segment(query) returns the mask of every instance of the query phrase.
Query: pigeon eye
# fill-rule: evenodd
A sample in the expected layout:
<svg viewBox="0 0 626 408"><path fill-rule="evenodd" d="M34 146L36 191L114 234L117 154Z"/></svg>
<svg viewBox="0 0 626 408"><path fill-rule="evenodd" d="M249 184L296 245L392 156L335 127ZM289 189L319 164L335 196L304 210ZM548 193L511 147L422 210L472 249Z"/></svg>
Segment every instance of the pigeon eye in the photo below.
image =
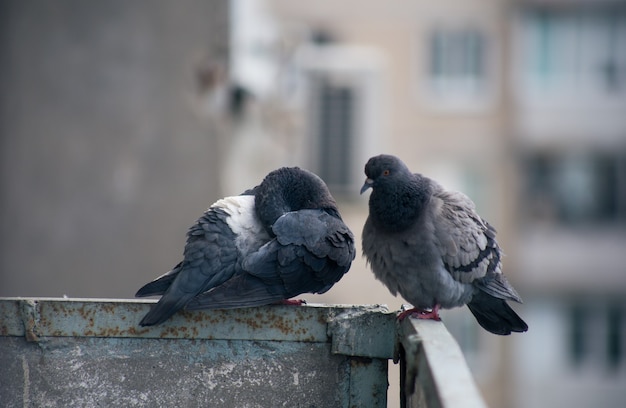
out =
<svg viewBox="0 0 626 408"><path fill-rule="evenodd" d="M384 175L382 176L387 176L391 173L390 172L387 168L386 170L384 170L382 174Z"/></svg>

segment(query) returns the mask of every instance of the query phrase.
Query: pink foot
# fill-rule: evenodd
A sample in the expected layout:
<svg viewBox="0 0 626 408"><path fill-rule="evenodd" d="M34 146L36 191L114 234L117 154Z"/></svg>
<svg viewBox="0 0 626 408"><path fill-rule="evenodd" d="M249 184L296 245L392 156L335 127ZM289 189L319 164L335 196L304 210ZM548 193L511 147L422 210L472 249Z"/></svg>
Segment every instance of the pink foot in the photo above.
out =
<svg viewBox="0 0 626 408"><path fill-rule="evenodd" d="M420 319L428 319L432 320L441 321L439 314L439 305L435 305L432 310L425 310L417 308L408 309L400 313L397 318L400 321L404 320L406 317L411 316Z"/></svg>
<svg viewBox="0 0 626 408"><path fill-rule="evenodd" d="M286 299L273 303L279 305L284 305L297 306L306 305L306 301L302 299Z"/></svg>

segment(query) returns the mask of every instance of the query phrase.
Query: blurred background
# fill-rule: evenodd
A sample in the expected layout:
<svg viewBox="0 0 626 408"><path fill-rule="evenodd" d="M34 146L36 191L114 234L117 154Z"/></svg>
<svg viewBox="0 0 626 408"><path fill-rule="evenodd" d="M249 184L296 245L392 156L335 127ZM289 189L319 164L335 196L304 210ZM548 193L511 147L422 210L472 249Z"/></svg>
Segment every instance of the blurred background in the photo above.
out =
<svg viewBox="0 0 626 408"><path fill-rule="evenodd" d="M458 340L488 403L494 407L618 407L626 400L626 0L399 0L395 1L177 0L87 2L76 0L2 0L0 10L0 296L132 297L140 286L168 270L181 259L186 230L212 202L257 184L267 172L282 165L298 165L318 173L329 185L358 241L367 212L367 197L358 195L366 159L381 152L399 155L410 167L472 197L481 214L498 229L506 274L526 302L513 306L531 326L528 333L501 338L481 330L465 308L443 313L444 322ZM311 302L385 304L395 310L403 304L374 279L359 253L350 273L324 296L306 296ZM389 406L397 406L397 379L393 376Z"/></svg>

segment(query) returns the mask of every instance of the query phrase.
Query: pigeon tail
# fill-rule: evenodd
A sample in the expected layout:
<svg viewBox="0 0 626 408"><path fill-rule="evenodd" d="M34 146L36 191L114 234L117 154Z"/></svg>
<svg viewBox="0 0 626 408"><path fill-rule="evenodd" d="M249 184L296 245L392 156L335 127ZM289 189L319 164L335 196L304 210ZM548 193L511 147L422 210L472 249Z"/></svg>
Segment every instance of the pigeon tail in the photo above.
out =
<svg viewBox="0 0 626 408"><path fill-rule="evenodd" d="M135 297L144 297L162 295L165 293L172 283L177 276L177 274L167 275L168 276L161 277L154 281L150 282L142 287L136 292Z"/></svg>
<svg viewBox="0 0 626 408"><path fill-rule="evenodd" d="M162 295L165 293L177 277L179 273L182 269L183 262L180 262L170 271L143 286L136 292L135 297L144 297Z"/></svg>
<svg viewBox="0 0 626 408"><path fill-rule="evenodd" d="M527 332L528 326L513 310L504 300L492 296L479 290L473 297L472 301L466 304L482 328L494 334L501 335L508 335L512 332Z"/></svg>
<svg viewBox="0 0 626 408"><path fill-rule="evenodd" d="M163 301L163 299L156 304L151 309L143 318L140 322L140 326L151 326L160 324L167 320L185 305L191 298L191 296L185 296L174 300L174 302L170 301Z"/></svg>

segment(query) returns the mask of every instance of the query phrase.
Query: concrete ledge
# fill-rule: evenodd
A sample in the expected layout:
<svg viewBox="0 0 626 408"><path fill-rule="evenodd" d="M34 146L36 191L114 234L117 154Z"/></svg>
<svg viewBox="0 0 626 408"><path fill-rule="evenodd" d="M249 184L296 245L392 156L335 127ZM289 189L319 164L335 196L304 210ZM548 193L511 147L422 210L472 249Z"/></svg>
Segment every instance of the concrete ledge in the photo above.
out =
<svg viewBox="0 0 626 408"><path fill-rule="evenodd" d="M288 406L342 407L365 406L385 408L387 399L387 360L392 356L396 339L395 329L377 333L380 327L395 327L395 315L382 306L313 305L299 306L270 306L246 309L181 312L160 326L143 328L136 325L155 301L148 300L4 298L0 302L0 397L3 406L61 406L65 407L108 406L146 407L163 406L189 407L204 406L261 407ZM372 339L362 342L363 335Z"/></svg>
<svg viewBox="0 0 626 408"><path fill-rule="evenodd" d="M455 408L486 408L457 344L441 322L408 318L398 324L395 313L380 305L341 305L269 306L253 308L180 312L160 326L143 328L137 324L155 301L144 300L29 298L0 298L0 398L4 406L118 406L141 407L164 406L226 406L249 407L285 406L328 407L387 407L387 359L401 360L402 407Z"/></svg>

